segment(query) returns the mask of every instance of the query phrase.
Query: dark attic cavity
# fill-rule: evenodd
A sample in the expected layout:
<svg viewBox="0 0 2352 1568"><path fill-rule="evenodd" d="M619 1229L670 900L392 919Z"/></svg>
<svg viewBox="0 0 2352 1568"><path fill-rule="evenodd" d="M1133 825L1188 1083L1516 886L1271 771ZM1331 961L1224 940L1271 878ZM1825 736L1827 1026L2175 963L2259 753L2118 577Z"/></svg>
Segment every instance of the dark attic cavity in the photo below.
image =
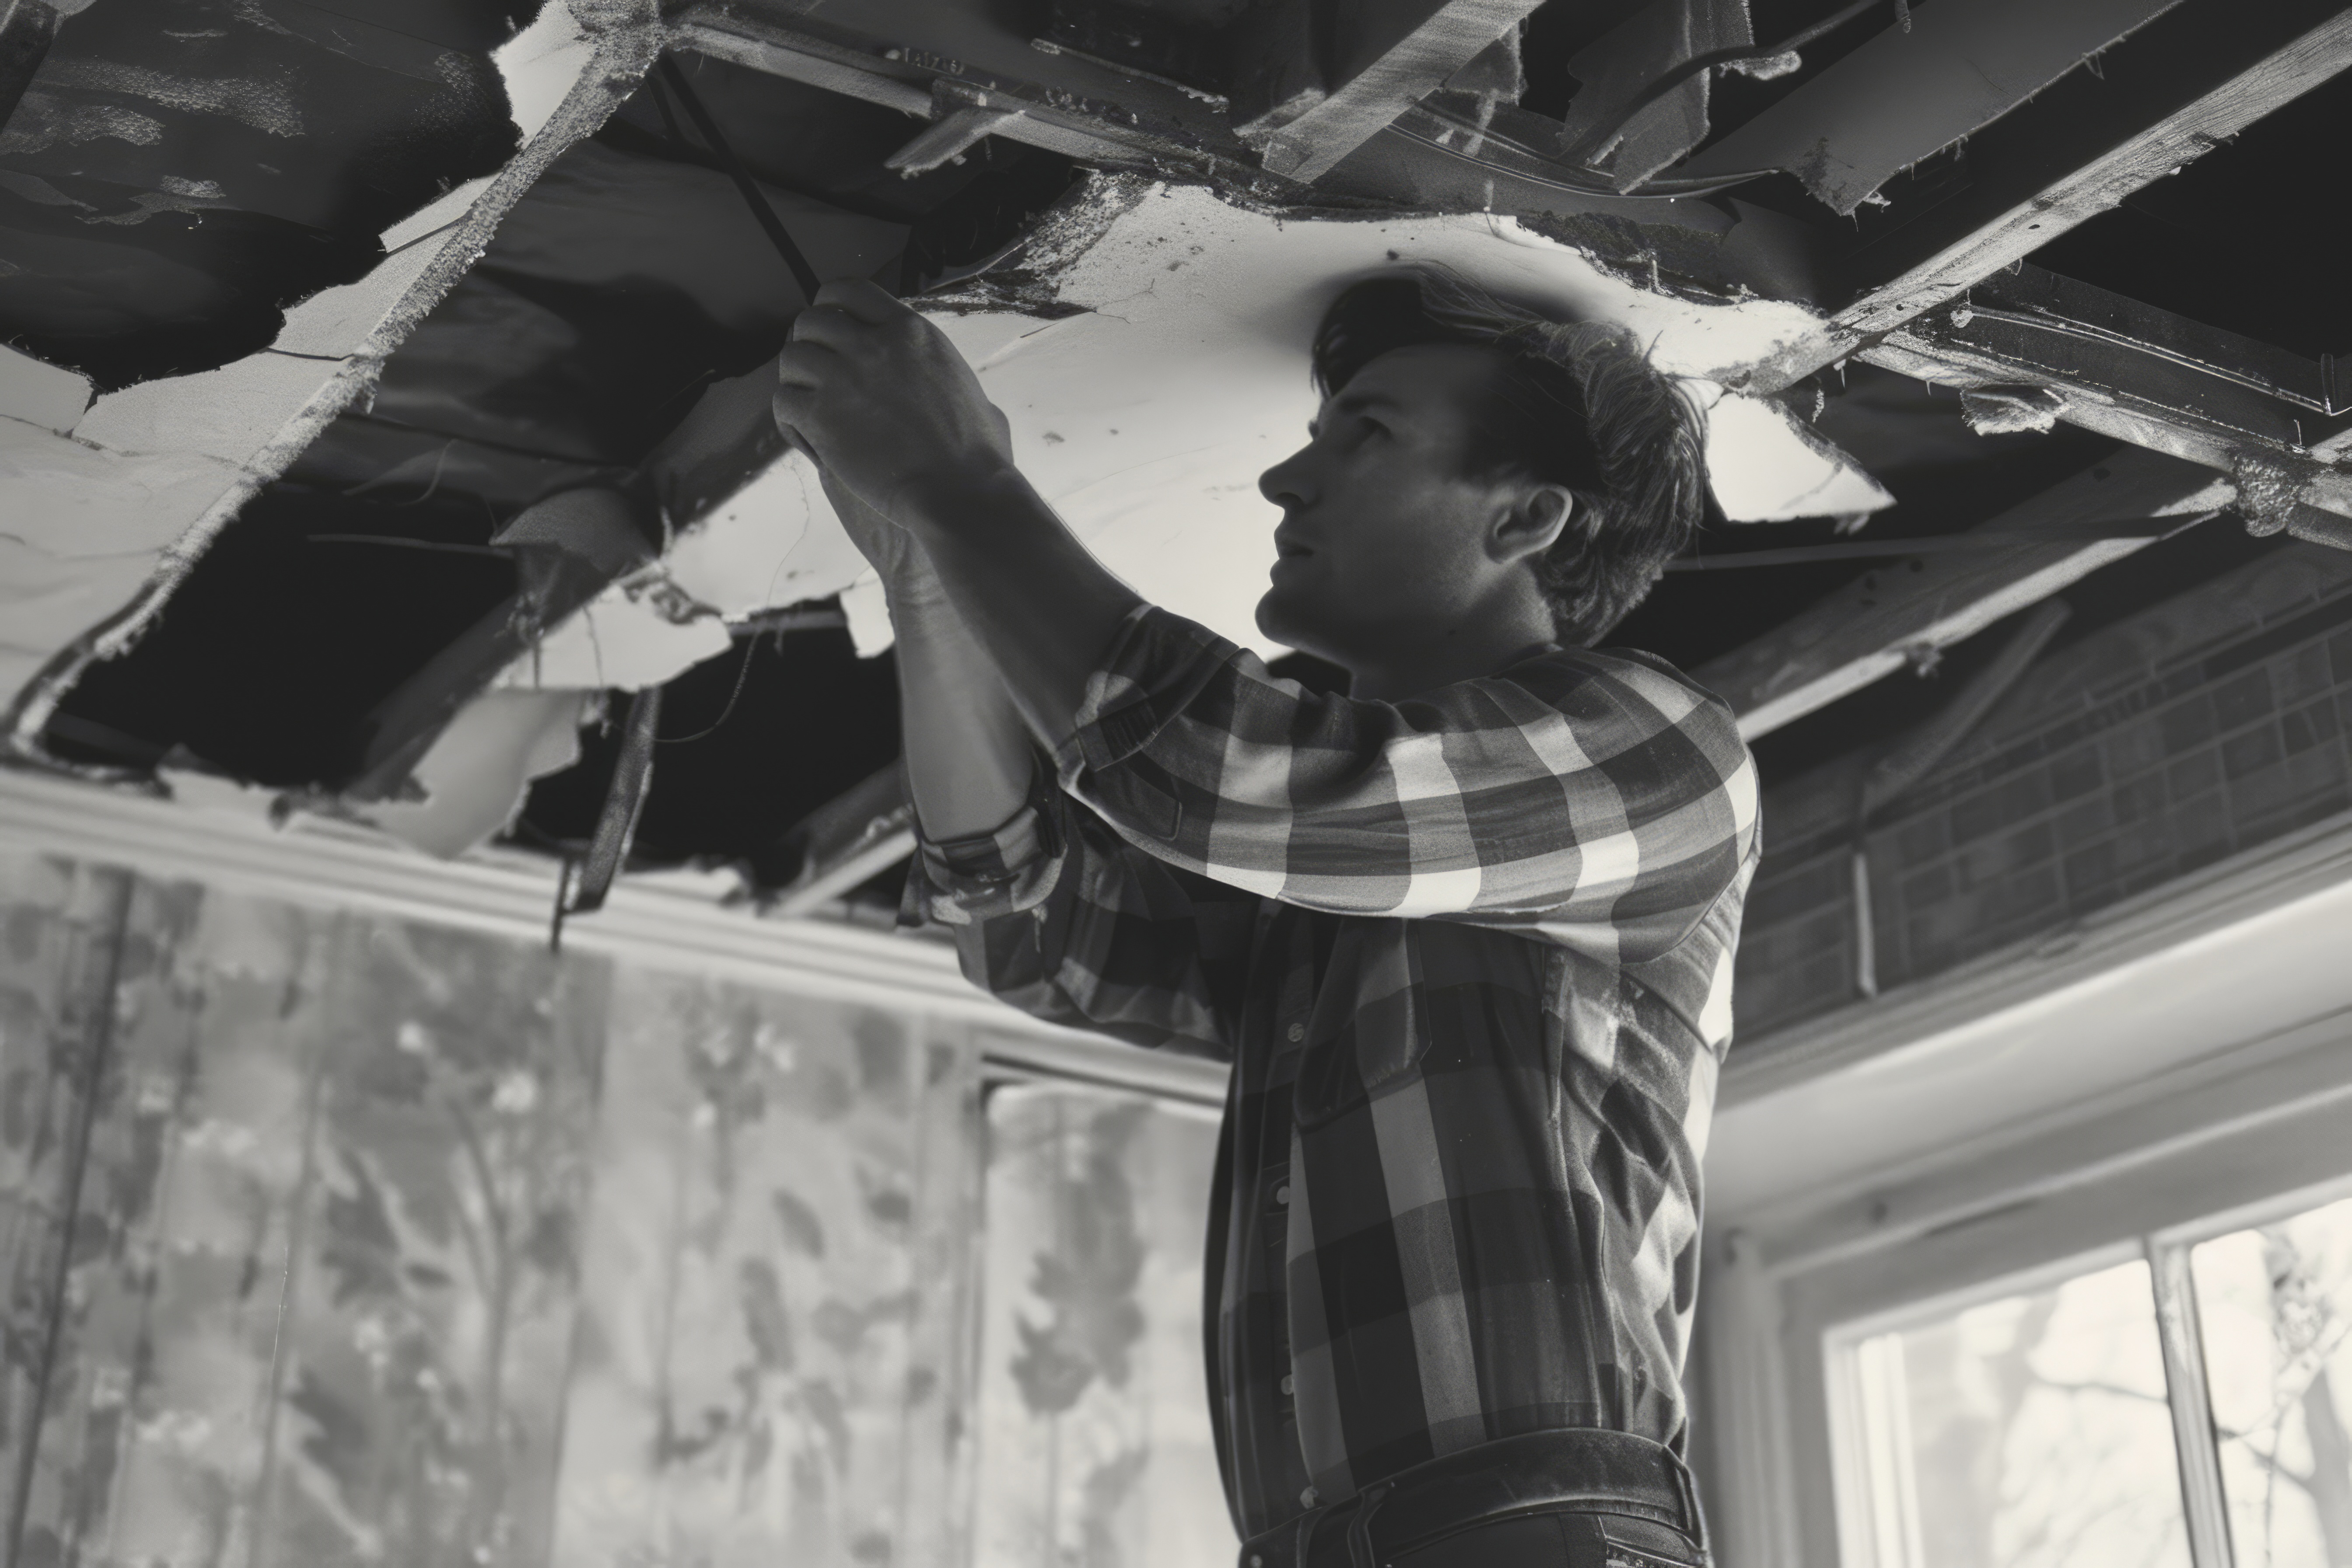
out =
<svg viewBox="0 0 2352 1568"><path fill-rule="evenodd" d="M898 753L897 683L893 658L857 658L845 630L835 626L737 637L733 649L676 678L664 689L661 727L651 786L635 834L633 862L644 866L699 862L742 865L756 887L781 887L803 868L801 852L788 831L810 814L894 761ZM621 702L607 704L612 719L583 734L581 763L535 784L516 828L520 843L577 856L590 840L622 741Z"/></svg>
<svg viewBox="0 0 2352 1568"><path fill-rule="evenodd" d="M2253 124L2179 173L2125 196L2119 205L2057 238L2034 255L2035 264L2156 307L2317 360L2321 355L2352 356L2352 288L2347 288L2340 153L2346 128L2352 125L2352 73L2338 75Z"/></svg>
<svg viewBox="0 0 2352 1568"><path fill-rule="evenodd" d="M60 758L118 766L149 767L167 754L274 787L299 790L341 782L358 762L356 718L514 588L512 562L482 547L488 532L479 502L457 493L392 498L281 482L253 501L198 562L166 612L126 658L95 664L71 691L46 733Z"/></svg>
<svg viewBox="0 0 2352 1568"><path fill-rule="evenodd" d="M1894 494L1897 504L1873 515L1858 534L1848 536L1832 518L1760 525L1729 525L1710 515L1695 552L1715 556L1832 543L1852 537L1874 542L1953 533L1977 523L2080 470L2114 447L2108 440L2063 424L2046 434L1979 435L1968 425L1958 394L1856 362L1798 387L1786 401L1821 434L1844 450ZM1801 607L1874 570L1887 570L1885 563L1835 560L1759 570L1671 574L1611 637L1613 642L1654 650L1685 668L1695 668L1763 635Z"/></svg>
<svg viewBox="0 0 2352 1568"><path fill-rule="evenodd" d="M603 131L560 159L509 213L487 253L388 360L372 399L347 410L220 536L145 637L123 658L95 667L68 695L44 738L61 760L137 770L169 762L282 790L330 794L353 786L369 760L371 711L483 617L502 616L518 586L516 562L490 546L498 529L535 500L586 484L638 488L638 468L712 381L741 375L774 355L803 300L782 258L671 95L649 84ZM896 693L889 660L857 661L839 628L750 637L670 684L661 733L702 738L662 748L635 847L639 863L742 860L765 885L790 879L799 863L785 829L896 756ZM691 57L681 61L694 91L801 248L824 276L867 276L898 291L993 255L1076 177L1068 160L999 141L913 180L881 166L908 132L905 116ZM580 764L539 784L519 827L526 842L562 849L588 837L619 741L615 723L586 732ZM646 552L661 545L663 521L649 502L637 508Z"/></svg>
<svg viewBox="0 0 2352 1568"><path fill-rule="evenodd" d="M101 390L217 367L268 345L282 325L284 309L320 290L362 278L383 255L378 234L457 184L498 170L519 142L491 51L535 16L530 0L108 0L66 17L0 138L0 337L26 352L89 374Z"/></svg>

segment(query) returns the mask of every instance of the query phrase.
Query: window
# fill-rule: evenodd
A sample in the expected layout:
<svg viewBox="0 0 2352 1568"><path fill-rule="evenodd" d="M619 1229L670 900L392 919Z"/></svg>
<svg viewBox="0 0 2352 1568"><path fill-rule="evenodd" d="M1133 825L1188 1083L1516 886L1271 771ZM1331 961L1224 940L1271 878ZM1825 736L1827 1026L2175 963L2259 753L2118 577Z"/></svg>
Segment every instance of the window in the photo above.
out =
<svg viewBox="0 0 2352 1568"><path fill-rule="evenodd" d="M2053 1268L1839 1327L1828 1343L1841 1555L1846 1568L2337 1568L2352 1563L2352 1197L2315 1205L2306 1201L2153 1238L2128 1252L2089 1255Z"/></svg>
<svg viewBox="0 0 2352 1568"><path fill-rule="evenodd" d="M985 1568L1191 1568L1231 1560L1235 1543L1214 1459L1202 1365L1202 1245L1219 1117L1213 1109L1070 1082L999 1085L988 1094L986 1207L978 1400L976 1563Z"/></svg>
<svg viewBox="0 0 2352 1568"><path fill-rule="evenodd" d="M2191 1267L2230 1530L2240 1568L2352 1564L2352 1198L2220 1237L2192 1248Z"/></svg>

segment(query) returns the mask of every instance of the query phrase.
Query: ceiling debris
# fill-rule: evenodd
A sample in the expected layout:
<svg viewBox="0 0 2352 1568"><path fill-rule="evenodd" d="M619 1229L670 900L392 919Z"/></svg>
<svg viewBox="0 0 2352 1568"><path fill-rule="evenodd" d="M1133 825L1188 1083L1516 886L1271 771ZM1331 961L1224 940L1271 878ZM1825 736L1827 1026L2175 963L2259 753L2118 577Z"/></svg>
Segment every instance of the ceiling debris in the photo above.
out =
<svg viewBox="0 0 2352 1568"><path fill-rule="evenodd" d="M79 234L42 212L0 202L0 226L16 260L0 279L0 317L17 347L86 372L103 391L66 432L12 423L11 517L27 520L6 543L36 584L79 552L76 540L112 531L118 542L89 569L89 589L37 589L11 619L10 662L37 665L15 689L5 744L16 754L46 757L37 735L82 668L129 647L222 527L374 377L385 356L473 261L500 216L562 150L602 121L650 55L652 13L599 0L577 13L549 0L532 27L513 36L519 102L509 107L486 37L470 76L494 108L536 118L523 150L507 158L525 127L494 113L467 132L494 149L454 164L428 135L420 157L389 190L366 179L368 144L324 146L325 168L243 145L217 121L243 127L238 93L153 87L155 113L186 116L184 156L206 167L197 150L270 181L297 167L308 192L365 193L339 209L304 205L300 219L274 216L275 195L252 196L263 257L206 247L247 231L218 212ZM144 52L165 47L146 32L172 14L173 0L153 0L148 16L132 5L70 18L25 96L31 100L63 66L60 91L122 91ZM361 89L338 74L351 61L328 49L337 65L287 63L329 121ZM329 241L378 263L307 271L265 300L250 293L250 279L285 279L284 262ZM176 235L240 285L188 289L185 266L138 247ZM117 184L179 178L156 163L181 144L123 142L142 162ZM397 71L401 110L430 127L444 108L409 101L416 84ZM106 63L107 87L82 86L81 58ZM56 149L46 142L11 159L35 168ZM284 41L259 22L257 48L266 55ZM159 323L140 313L176 301L174 319ZM457 176L494 172L487 183L452 185ZM88 615L92 595L112 600L106 613Z"/></svg>
<svg viewBox="0 0 2352 1568"><path fill-rule="evenodd" d="M1725 390L1721 383L1812 328L1816 318L1800 306L1761 300L1706 304L1652 292L1618 278L1573 247L1496 215L1461 214L1388 218L1345 213L1279 211L1135 175L1099 175L1046 219L1029 251L921 306L955 340L1009 421L1022 469L1104 563L1156 601L1271 653L1254 620L1273 547L1256 476L1300 443L1315 405L1305 353L1324 305L1346 282L1391 268L1437 264L1550 313L1622 322L1650 344L1654 363L1689 380L1710 417L1709 468L1723 515L1738 522L1873 512L1894 498L1828 440L1805 429L1777 402ZM732 616L774 602L772 583L802 598L838 594L865 574L799 453L785 454L687 536L673 569L683 584ZM856 616L864 648L881 640Z"/></svg>
<svg viewBox="0 0 2352 1568"><path fill-rule="evenodd" d="M0 132L0 612L11 759L267 810L337 814L446 857L497 837L606 869L725 863L783 913L887 911L907 830L882 595L768 413L772 362L814 276L872 278L935 317L1008 415L1023 468L1104 561L1148 595L1249 645L1272 542L1256 476L1300 441L1313 405L1305 351L1324 304L1351 279L1434 262L1556 315L1623 322L1707 409L1713 510L1690 560L1620 629L1723 691L1776 769L1885 745L1924 710L1890 672L1969 661L1979 629L2036 604L2073 639L2265 550L2352 545L2352 416L2336 360L2352 329L2315 199L2351 100L2352 14L2332 0L1945 0L1915 7L1798 0L1757 9L1731 0L1430 0L1371 8L1290 0L709 0L661 14L627 0L100 0L55 11Z"/></svg>
<svg viewBox="0 0 2352 1568"><path fill-rule="evenodd" d="M2045 433L2054 428L2064 405L2063 397L2044 387L1989 384L1964 389L1960 394L1961 412L1969 428L1979 435L2014 434L2022 432Z"/></svg>

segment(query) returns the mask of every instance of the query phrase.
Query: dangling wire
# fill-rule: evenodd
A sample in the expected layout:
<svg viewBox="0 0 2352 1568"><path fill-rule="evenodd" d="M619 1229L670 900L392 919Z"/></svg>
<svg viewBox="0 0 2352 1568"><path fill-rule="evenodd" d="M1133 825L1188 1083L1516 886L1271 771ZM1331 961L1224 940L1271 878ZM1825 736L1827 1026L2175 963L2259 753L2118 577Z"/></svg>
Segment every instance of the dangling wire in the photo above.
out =
<svg viewBox="0 0 2352 1568"><path fill-rule="evenodd" d="M1678 63L1644 87L1612 119L1582 138L1578 146L1566 152L1570 158L1585 158L1598 153L1638 115L1687 80L1711 68L1770 60L1792 52L1878 7L1885 0L1858 0L1854 3L1777 44L1761 47L1751 46L1706 52Z"/></svg>
<svg viewBox="0 0 2352 1568"><path fill-rule="evenodd" d="M664 54L656 66L657 84L674 94L711 153L735 184L752 214L790 269L804 298L812 300L822 284L818 276L690 86L686 76L671 56Z"/></svg>

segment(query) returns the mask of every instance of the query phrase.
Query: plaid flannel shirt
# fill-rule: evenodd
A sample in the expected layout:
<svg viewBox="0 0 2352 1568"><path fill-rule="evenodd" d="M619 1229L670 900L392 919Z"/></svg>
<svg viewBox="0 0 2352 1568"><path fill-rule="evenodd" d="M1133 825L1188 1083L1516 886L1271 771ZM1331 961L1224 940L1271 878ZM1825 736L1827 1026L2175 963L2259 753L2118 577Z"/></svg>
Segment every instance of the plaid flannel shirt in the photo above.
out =
<svg viewBox="0 0 2352 1568"><path fill-rule="evenodd" d="M1211 1213L1206 1325L1213 1415L1235 1528L1251 1536L1419 1461L1528 1430L1593 1426L1683 1446L1681 1373L1696 1282L1700 1157L1729 1021L1733 946L1758 845L1756 774L1727 706L1647 655L1553 647L1500 672L1392 704L1313 694L1197 625L1146 606L1127 622L1093 680L1057 782L992 836L922 846L909 900L954 930L971 979L1041 1018L1234 1063Z"/></svg>

